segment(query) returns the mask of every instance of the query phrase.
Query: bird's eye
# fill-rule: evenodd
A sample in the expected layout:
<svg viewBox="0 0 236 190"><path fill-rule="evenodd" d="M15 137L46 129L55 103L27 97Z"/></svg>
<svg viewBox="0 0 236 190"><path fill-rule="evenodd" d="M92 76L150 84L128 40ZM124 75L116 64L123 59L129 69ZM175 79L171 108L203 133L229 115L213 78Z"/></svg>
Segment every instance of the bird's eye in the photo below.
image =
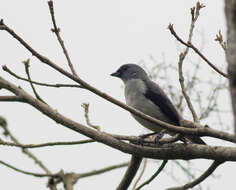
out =
<svg viewBox="0 0 236 190"><path fill-rule="evenodd" d="M124 67L121 69L122 71L123 72L127 70L128 69L127 65L126 67Z"/></svg>

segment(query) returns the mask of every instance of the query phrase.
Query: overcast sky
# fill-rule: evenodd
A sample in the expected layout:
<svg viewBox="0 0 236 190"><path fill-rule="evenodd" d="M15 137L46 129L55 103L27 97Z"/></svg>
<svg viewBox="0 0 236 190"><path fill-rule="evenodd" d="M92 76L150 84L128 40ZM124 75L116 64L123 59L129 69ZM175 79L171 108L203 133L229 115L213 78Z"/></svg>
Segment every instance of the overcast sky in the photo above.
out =
<svg viewBox="0 0 236 190"><path fill-rule="evenodd" d="M56 1L55 6L56 19L66 46L76 70L83 79L105 92L124 102L123 90L121 81L110 77L110 73L114 72L120 65L131 62L138 63L142 60L148 63L150 55L154 56L156 60L161 60L165 54L166 63L177 64L178 58L178 45L167 29L168 23L173 23L175 28L179 35L187 39L188 32L191 18L189 13L190 9L197 2L192 0L167 1L147 0L83 0L79 1ZM54 109L81 123L85 123L81 103L90 102L90 116L93 123L101 126L102 130L110 133L128 135L139 135L143 129L131 118L129 113L114 105L86 91L77 89L51 89L43 87L37 87L40 94ZM0 17L21 36L38 51L52 60L59 65L67 69L66 61L54 35L50 30L52 26L47 1L32 1L28 0L14 1L1 0ZM32 151L55 173L61 169L67 171L84 172L128 160L130 156L103 145L91 145L72 146L70 147L59 147L36 149ZM0 114L8 119L9 127L22 143L39 143L51 141L78 140L84 137L58 125L29 106L18 103L1 103ZM21 76L25 75L22 61L31 58L31 75L34 80L55 83L71 82L36 59L15 40L4 31L0 31L0 39L1 65L6 65ZM216 34L220 28L224 36L226 32L225 26L223 1L200 1L207 6L202 11L196 26L196 37L192 41L199 46L199 33L203 32L205 41L204 46L204 54L225 72L226 68L224 53L218 44L214 40ZM1 185L5 189L33 189L38 190L45 189L46 180L39 179L14 172L4 166L0 165ZM90 189L94 186L105 189L115 189L125 170L117 170L113 172L79 181L77 187L81 189ZM42 172L37 166L16 148L0 147L1 159L27 171ZM214 172L219 179L209 179L202 184L205 190L207 186L215 190L221 189L233 183L234 177L231 172L236 169L232 163L226 163ZM163 174L145 189L162 189L177 184L167 174ZM31 92L29 85L15 79L1 70L0 75ZM155 162L150 162L146 177L151 176L159 164ZM207 166L204 161L204 167L200 167L203 162L196 161L194 166L202 170ZM222 100L226 104L226 108L230 109L228 93ZM201 76L207 77L211 69L207 66L202 72L207 74ZM7 93L0 90L0 95ZM171 172L170 165L166 170Z"/></svg>

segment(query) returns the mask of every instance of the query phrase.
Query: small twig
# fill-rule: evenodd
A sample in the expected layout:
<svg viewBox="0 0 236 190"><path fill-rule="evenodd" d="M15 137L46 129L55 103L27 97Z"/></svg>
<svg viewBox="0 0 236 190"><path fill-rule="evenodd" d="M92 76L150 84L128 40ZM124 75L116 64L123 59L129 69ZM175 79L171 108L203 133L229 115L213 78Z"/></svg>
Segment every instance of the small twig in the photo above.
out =
<svg viewBox="0 0 236 190"><path fill-rule="evenodd" d="M196 177L191 173L189 169L184 167L181 163L178 162L180 161L174 160L173 161L174 163L181 168L184 173L186 173L187 176L193 179Z"/></svg>
<svg viewBox="0 0 236 190"><path fill-rule="evenodd" d="M197 185L203 181L208 177L215 171L218 166L224 163L224 161L215 161L203 174L193 181L184 185L179 187L174 187L166 189L169 190L185 190L191 188L192 188Z"/></svg>
<svg viewBox="0 0 236 190"><path fill-rule="evenodd" d="M46 104L46 102L40 97L35 88L32 82L31 83L31 78L29 70L30 64L30 59L25 60L27 61L23 61L23 63L25 67L25 71L27 75L28 79L30 83L30 85L37 99L41 101Z"/></svg>
<svg viewBox="0 0 236 190"><path fill-rule="evenodd" d="M5 162L0 160L0 163L16 171L24 174L33 176L38 177L55 177L55 175L53 174L43 174L30 172L20 169L17 168Z"/></svg>
<svg viewBox="0 0 236 190"><path fill-rule="evenodd" d="M34 159L34 162L40 166L46 173L47 174L51 174L51 173L47 167L31 152L27 149L26 148L22 148L22 152L29 156L33 161ZM4 135L9 136L12 141L17 144L21 144L13 135L9 129L8 130L7 123L5 123L1 124L1 125L4 130Z"/></svg>
<svg viewBox="0 0 236 190"><path fill-rule="evenodd" d="M168 28L173 36L181 43L190 48L194 50L204 61L218 73L227 78L228 78L228 75L221 71L206 58L192 43L187 43L182 40L176 33L174 30L173 25L171 24L169 24Z"/></svg>
<svg viewBox="0 0 236 190"><path fill-rule="evenodd" d="M77 76L77 74L70 59L68 52L60 35L60 29L57 27L55 17L53 3L53 1L51 0L47 2L49 3L48 4L49 8L51 17L53 25L53 29L51 31L55 33L57 37L58 41L60 44L63 50L63 52L67 60L69 66L71 70L73 75L76 76Z"/></svg>
<svg viewBox="0 0 236 190"><path fill-rule="evenodd" d="M147 159L144 159L143 166L142 170L141 170L140 174L136 180L133 186L132 190L135 190L138 183L141 179L142 178L147 165Z"/></svg>
<svg viewBox="0 0 236 190"><path fill-rule="evenodd" d="M129 162L125 162L123 163L122 163L114 165L109 166L98 170L94 170L92 171L79 174L75 174L77 175L76 178L77 178L76 180L86 177L88 177L96 175L103 173L108 172L112 170L117 169L128 166L129 164Z"/></svg>
<svg viewBox="0 0 236 190"><path fill-rule="evenodd" d="M183 68L183 62L185 58L189 51L189 47L187 46L184 52L179 55L178 69L179 75L179 81L181 86L182 92L187 104L190 111L191 111L194 122L199 122L198 117L196 113L192 104L191 100L186 91L186 88L184 83ZM195 22L197 21L198 17L200 14L200 9L204 7L204 5L202 5L198 2L197 1L196 7L191 8L191 12L192 20L190 27L190 29L188 39L188 43L191 43L193 35L193 31L195 26Z"/></svg>
<svg viewBox="0 0 236 190"><path fill-rule="evenodd" d="M5 65L4 66L3 64L2 69L5 71L16 78L27 82L30 82L37 85L49 87L57 87L55 88L64 87L69 87L84 88L80 85L72 84L51 84L38 82L30 80L27 79L20 76L19 76L13 72Z"/></svg>
<svg viewBox="0 0 236 190"><path fill-rule="evenodd" d="M95 141L91 139L78 141L64 142L51 142L39 144L19 144L3 141L1 138L0 140L0 145L13 146L13 147L28 148L40 148L50 146L57 146L74 145L83 144L95 142Z"/></svg>
<svg viewBox="0 0 236 190"><path fill-rule="evenodd" d="M227 47L226 43L223 39L223 37L221 33L221 30L219 30L218 34L216 34L215 42L216 41L218 41L221 46L226 53Z"/></svg>
<svg viewBox="0 0 236 190"><path fill-rule="evenodd" d="M89 104L88 103L84 103L81 105L84 109L84 116L86 120L87 125L99 131L101 131L100 126L91 124L88 113L89 113Z"/></svg>
<svg viewBox="0 0 236 190"><path fill-rule="evenodd" d="M158 169L150 178L151 179L149 179L142 184L140 186L135 189L135 190L139 190L144 186L148 184L155 179L164 168L168 161L169 160L163 160L162 164L161 165Z"/></svg>

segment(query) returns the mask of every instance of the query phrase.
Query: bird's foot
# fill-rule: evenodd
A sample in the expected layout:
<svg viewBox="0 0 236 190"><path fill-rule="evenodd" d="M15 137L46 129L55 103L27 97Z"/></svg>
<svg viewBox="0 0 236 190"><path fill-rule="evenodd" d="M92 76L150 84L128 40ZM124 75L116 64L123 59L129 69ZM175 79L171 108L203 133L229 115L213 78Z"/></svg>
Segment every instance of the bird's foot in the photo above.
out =
<svg viewBox="0 0 236 190"><path fill-rule="evenodd" d="M166 130L164 129L162 130L158 133L156 135L154 141L156 145L160 145L160 140L164 135L166 132Z"/></svg>
<svg viewBox="0 0 236 190"><path fill-rule="evenodd" d="M139 136L138 144L140 145L144 145L145 139L149 137L150 136L157 134L157 132L152 132L154 133L150 133L142 135Z"/></svg>

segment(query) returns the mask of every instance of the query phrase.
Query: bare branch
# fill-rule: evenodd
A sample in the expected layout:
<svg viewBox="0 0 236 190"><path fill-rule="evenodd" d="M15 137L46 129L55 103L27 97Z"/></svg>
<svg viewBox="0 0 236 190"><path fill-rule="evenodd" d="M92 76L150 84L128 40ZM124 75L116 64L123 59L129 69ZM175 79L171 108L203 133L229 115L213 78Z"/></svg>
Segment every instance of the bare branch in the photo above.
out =
<svg viewBox="0 0 236 190"><path fill-rule="evenodd" d="M36 98L41 101L45 103L46 103L39 95L36 90L32 82L31 83L31 78L29 70L30 64L30 59L25 60L27 61L23 61L25 67L25 71L27 75L29 82L30 80L30 85L33 91L33 93L34 93Z"/></svg>
<svg viewBox="0 0 236 190"><path fill-rule="evenodd" d="M197 185L203 181L208 177L215 171L218 166L224 163L223 161L215 161L202 175L193 181L182 186L178 187L169 188L166 190L185 190L191 188L192 188Z"/></svg>
<svg viewBox="0 0 236 190"><path fill-rule="evenodd" d="M13 72L5 65L4 66L3 64L2 69L5 71L16 78L27 82L30 82L37 85L49 87L57 87L55 88L64 87L70 87L83 88L82 86L74 84L51 84L38 82L30 80L27 79L19 76Z"/></svg>
<svg viewBox="0 0 236 190"><path fill-rule="evenodd" d="M188 42L189 43L184 42L176 33L174 30L173 25L171 24L169 24L168 28L173 36L180 42L186 46L194 50L204 61L208 63L209 66L213 68L216 72L220 74L226 78L230 77L229 76L223 72L221 71L206 58L193 44Z"/></svg>
<svg viewBox="0 0 236 190"><path fill-rule="evenodd" d="M125 174L122 179L119 185L116 189L117 190L127 190L132 181L136 174L138 170L141 163L142 159L143 158L139 157L132 155L131 160Z"/></svg>
<svg viewBox="0 0 236 190"><path fill-rule="evenodd" d="M139 190L144 186L148 184L155 179L164 168L168 161L169 160L163 160L162 164L161 165L158 169L150 178L151 179L149 179L142 184L140 186L135 189L135 190Z"/></svg>
<svg viewBox="0 0 236 190"><path fill-rule="evenodd" d="M4 88L10 91L23 98L31 105L52 119L61 124L73 130L83 134L100 142L101 141L106 144L115 146L115 147L123 149L121 142L108 135L104 133L98 133L95 131L88 128L81 124L77 123L62 115L55 110L34 98L23 90L17 87L16 86L0 77L0 87ZM203 136L209 136L225 140L232 142L235 142L236 140L233 135L229 134L225 132L212 129L206 126L205 127L191 122L187 125L186 123L183 125L187 127L176 126L169 124L146 115L141 112L118 101L114 99L109 96L109 100L117 104L135 114L145 119L157 124L170 131L173 131L177 133L181 133L185 134ZM185 128L188 127L197 127L198 128ZM116 142L120 142L121 143L115 143ZM107 99L106 95L105 96Z"/></svg>
<svg viewBox="0 0 236 190"><path fill-rule="evenodd" d="M34 154L25 148L22 148L22 152L32 159L35 163L41 167L46 173L47 174L51 174L50 170L44 165L42 161L37 158ZM14 136L8 128L7 125L7 123L5 123L1 124L1 125L4 130L4 134L7 136L9 136L12 141L16 144L21 144L17 138L15 137Z"/></svg>
<svg viewBox="0 0 236 190"><path fill-rule="evenodd" d="M143 159L144 161L143 162L143 166L139 176L138 177L135 182L133 186L132 190L135 190L138 183L141 179L142 178L147 165L147 159Z"/></svg>
<svg viewBox="0 0 236 190"><path fill-rule="evenodd" d="M13 146L13 147L28 148L40 148L50 146L57 146L74 145L83 144L95 142L94 140L89 139L87 140L75 141L67 142L69 141L63 142L51 142L39 144L21 144L8 142L4 141L1 138L0 140L0 145Z"/></svg>
<svg viewBox="0 0 236 190"><path fill-rule="evenodd" d="M22 170L11 165L5 162L0 160L0 163L6 166L7 167L8 167L16 171L24 174L33 176L38 177L55 177L55 175L53 174L43 174L30 172L23 170Z"/></svg>
<svg viewBox="0 0 236 190"><path fill-rule="evenodd" d="M64 42L61 37L60 34L60 29L57 27L55 17L53 3L53 1L51 0L47 2L49 3L48 4L50 12L53 25L54 29L53 27L52 32L54 32L56 34L58 41L60 44L63 50L63 52L67 60L69 66L73 74L73 75L77 76L77 74L70 59L67 49L65 47Z"/></svg>
<svg viewBox="0 0 236 190"><path fill-rule="evenodd" d="M99 131L101 131L100 126L96 125L93 125L90 121L88 113L89 113L89 104L88 103L84 103L81 105L84 109L84 116L86 120L87 125Z"/></svg>
<svg viewBox="0 0 236 190"><path fill-rule="evenodd" d="M14 96L0 96L0 102L25 102L25 101L22 97Z"/></svg>
<svg viewBox="0 0 236 190"><path fill-rule="evenodd" d="M77 179L75 180L78 180L82 178L88 177L100 174L111 171L112 170L121 168L125 167L129 165L129 162L125 162L123 163L118 164L114 165L113 165L97 170L95 170L88 172L77 174L76 173L76 177Z"/></svg>
<svg viewBox="0 0 236 190"><path fill-rule="evenodd" d="M15 38L27 49L42 62L48 65L69 78L78 83L88 90L103 98L124 109L144 119L159 125L165 129L178 133L188 134L193 135L199 135L203 136L209 134L209 131L212 131L212 137L220 138L225 140L227 139L232 142L235 142L236 140L232 138L232 135L225 133L221 132L221 134L216 132L217 131L213 132L212 129L207 128L195 129L187 129L183 127L179 127L168 124L162 121L156 119L144 114L141 112L131 107L126 105L103 92L95 88L77 76L75 76L68 72L52 62L52 61L40 54L36 51L30 46L19 36L11 29L7 26L2 21L0 25L0 30L5 30ZM29 103L37 108L39 108L38 104L34 102ZM19 89L14 88L13 92L19 93ZM6 84L7 81L2 82ZM8 85L7 89L8 88L10 90ZM24 95L25 93L21 94Z"/></svg>

